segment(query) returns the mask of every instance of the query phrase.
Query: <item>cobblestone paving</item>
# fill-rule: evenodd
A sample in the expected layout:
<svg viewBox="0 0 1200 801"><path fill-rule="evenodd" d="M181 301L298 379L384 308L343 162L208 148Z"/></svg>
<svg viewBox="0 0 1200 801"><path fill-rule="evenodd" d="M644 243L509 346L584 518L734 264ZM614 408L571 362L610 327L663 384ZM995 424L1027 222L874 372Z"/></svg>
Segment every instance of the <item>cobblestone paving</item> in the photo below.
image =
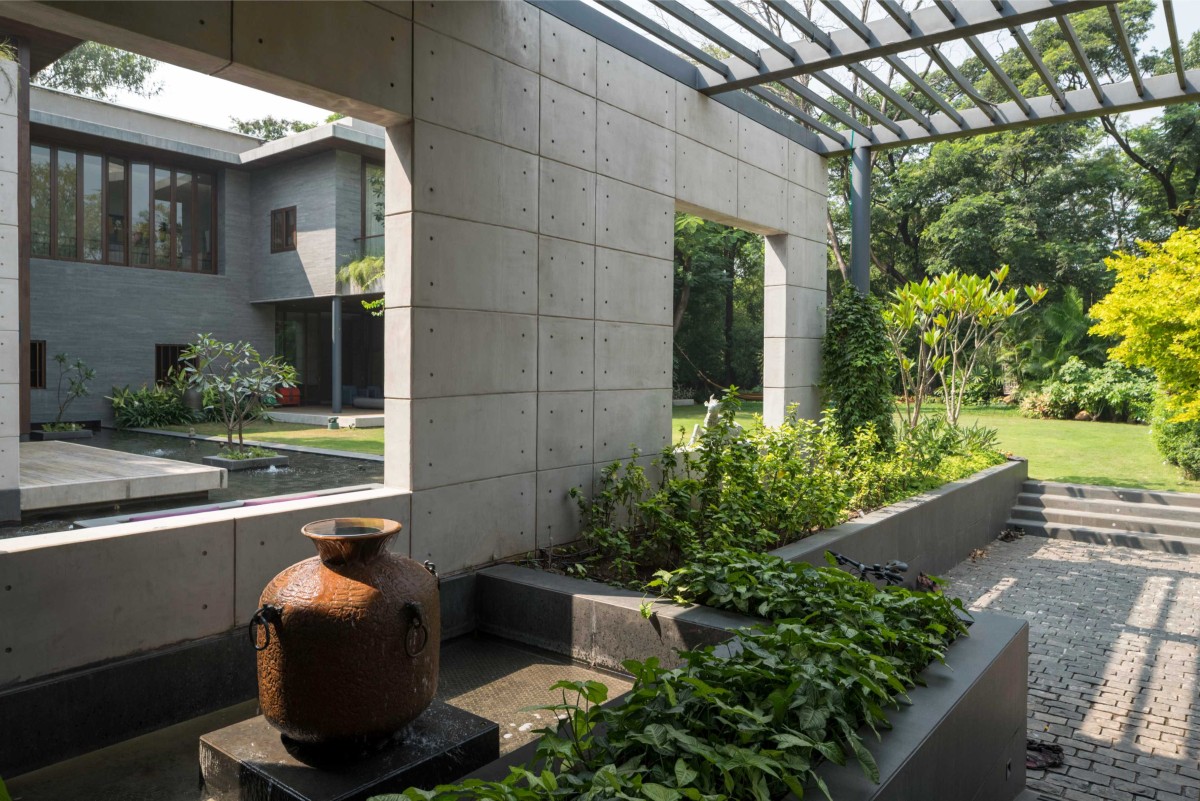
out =
<svg viewBox="0 0 1200 801"><path fill-rule="evenodd" d="M970 608L997 611L1026 618L1030 626L1029 727L1032 736L1062 744L1066 756L1063 768L1029 772L1028 787L1042 796L1073 801L1100 799L1173 801L1200 798L1200 557L1027 537L1012 543L997 542L980 558L960 564L950 572L948 593L961 597Z"/></svg>

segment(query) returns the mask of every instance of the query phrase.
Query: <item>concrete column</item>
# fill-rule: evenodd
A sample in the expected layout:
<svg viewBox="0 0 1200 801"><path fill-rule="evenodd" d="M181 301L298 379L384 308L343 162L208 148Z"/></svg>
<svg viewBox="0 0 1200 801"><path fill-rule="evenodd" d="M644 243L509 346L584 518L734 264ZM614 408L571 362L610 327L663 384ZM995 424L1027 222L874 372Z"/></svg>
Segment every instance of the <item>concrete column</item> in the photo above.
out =
<svg viewBox="0 0 1200 801"><path fill-rule="evenodd" d="M342 300L339 295L335 295L332 300L331 307L331 369L332 391L332 410L334 414L342 413Z"/></svg>
<svg viewBox="0 0 1200 801"><path fill-rule="evenodd" d="M772 426L782 423L789 407L795 405L801 417L815 419L820 413L820 348L825 326L825 292L824 287L825 245L797 235L781 234L766 237L765 254L764 350L763 354L764 422Z"/></svg>
<svg viewBox="0 0 1200 801"><path fill-rule="evenodd" d="M864 295L869 291L870 277L870 223L871 177L870 149L866 147L857 147L853 150L851 162L852 179L851 184L851 261L850 268L851 280L858 291Z"/></svg>
<svg viewBox="0 0 1200 801"><path fill-rule="evenodd" d="M0 62L4 75L0 82L0 241L0 520L20 519L19 460L19 441L23 420L28 421L28 214L28 110L29 48L26 42L20 41L19 60ZM23 124L25 128L23 153L19 132Z"/></svg>
<svg viewBox="0 0 1200 801"><path fill-rule="evenodd" d="M412 304L411 270L413 243L412 220L412 175L413 123L390 126L386 132L385 159L385 312L384 316L385 370L384 384L385 406L385 484L400 489L412 489Z"/></svg>

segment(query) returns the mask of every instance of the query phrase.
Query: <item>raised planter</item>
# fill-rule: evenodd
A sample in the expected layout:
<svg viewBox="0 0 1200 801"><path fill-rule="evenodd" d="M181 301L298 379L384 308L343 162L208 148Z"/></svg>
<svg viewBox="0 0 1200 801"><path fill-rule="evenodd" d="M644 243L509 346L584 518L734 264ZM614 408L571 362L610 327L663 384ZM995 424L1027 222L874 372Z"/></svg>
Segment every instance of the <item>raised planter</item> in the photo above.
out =
<svg viewBox="0 0 1200 801"><path fill-rule="evenodd" d="M857 765L839 766L829 763L820 768L820 775L838 801L924 801L943 798L976 801L1012 801L1024 788L1028 625L1020 619L989 613L977 613L969 636L951 645L945 665L934 663L921 674L924 684L909 691L910 702L888 712L892 728L877 741L865 731L864 737L880 768L881 782L872 784ZM637 593L507 564L479 572L477 579L479 629L611 668L624 659L657 656L669 665L679 663L674 649L724 642L734 636L733 629L762 623L761 619L700 607L654 602L652 620L644 620L640 610L647 599ZM533 755L530 747L512 753L471 775L476 778L499 779Z"/></svg>
<svg viewBox="0 0 1200 801"><path fill-rule="evenodd" d="M987 547L1004 529L1012 507L1029 472L1025 460L1011 460L967 477L878 510L775 550L773 554L789 561L823 565L825 552L832 550L868 564L899 560L909 564L908 583L910 587L919 572L935 575L946 571L970 557L972 551Z"/></svg>
<svg viewBox="0 0 1200 801"><path fill-rule="evenodd" d="M81 428L81 429L66 431L53 431L35 430L30 432L30 439L33 441L57 441L66 440L89 439L93 437L93 431L88 428Z"/></svg>
<svg viewBox="0 0 1200 801"><path fill-rule="evenodd" d="M258 469L263 469L274 466L279 467L287 466L289 458L286 454L269 457L258 457L246 459L231 459L219 456L204 456L202 462L207 465L224 468L230 471L240 471Z"/></svg>

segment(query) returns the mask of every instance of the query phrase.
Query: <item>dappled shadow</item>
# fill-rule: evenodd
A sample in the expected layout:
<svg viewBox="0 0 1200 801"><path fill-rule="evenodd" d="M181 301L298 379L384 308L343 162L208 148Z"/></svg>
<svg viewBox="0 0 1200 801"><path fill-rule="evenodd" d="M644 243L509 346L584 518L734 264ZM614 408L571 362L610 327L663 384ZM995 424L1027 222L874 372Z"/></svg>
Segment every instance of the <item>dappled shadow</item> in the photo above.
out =
<svg viewBox="0 0 1200 801"><path fill-rule="evenodd" d="M1063 797L1069 789L1099 798L1184 798L1184 788L1200 786L1200 734L1195 723L1200 717L1196 670L1200 655L1200 557L1028 537L1014 543L996 543L982 560L961 564L950 572L951 592L973 607L1015 614L1030 623L1029 730L1064 747L1067 762L1060 770L1030 772L1029 787L1054 797Z"/></svg>

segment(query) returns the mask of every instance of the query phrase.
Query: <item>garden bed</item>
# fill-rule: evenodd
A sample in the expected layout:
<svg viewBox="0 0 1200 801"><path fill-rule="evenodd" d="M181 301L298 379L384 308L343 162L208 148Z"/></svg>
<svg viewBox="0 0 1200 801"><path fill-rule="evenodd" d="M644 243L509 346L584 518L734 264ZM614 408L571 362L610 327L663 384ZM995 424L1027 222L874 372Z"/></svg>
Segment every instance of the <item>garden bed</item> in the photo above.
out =
<svg viewBox="0 0 1200 801"><path fill-rule="evenodd" d="M856 765L823 764L817 772L838 801L945 798L1008 801L1023 791L1026 712L1027 623L1006 616L978 613L969 636L951 644L946 664L931 664L921 675L924 684L908 691L909 703L887 711L892 728L878 741L864 733L879 769L880 781L874 784ZM652 602L652 620L642 617L646 597L635 592L506 564L479 572L477 579L479 629L611 668L626 659L656 656L676 664L675 650L728 641L734 629L763 623L761 619L701 607ZM470 778L498 780L533 755L525 748L493 763Z"/></svg>
<svg viewBox="0 0 1200 801"><path fill-rule="evenodd" d="M271 467L287 467L290 458L285 455L265 456L236 459L219 456L204 456L202 462L207 465L224 468L230 471L240 471L260 469L265 469Z"/></svg>

